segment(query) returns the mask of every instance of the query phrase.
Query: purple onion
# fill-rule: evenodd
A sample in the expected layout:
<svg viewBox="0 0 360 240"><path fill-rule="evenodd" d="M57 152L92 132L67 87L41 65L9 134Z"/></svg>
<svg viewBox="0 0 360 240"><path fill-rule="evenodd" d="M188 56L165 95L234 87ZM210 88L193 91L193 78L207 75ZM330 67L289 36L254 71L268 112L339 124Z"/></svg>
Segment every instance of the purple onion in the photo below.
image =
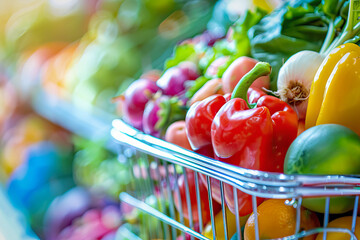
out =
<svg viewBox="0 0 360 240"><path fill-rule="evenodd" d="M155 82L151 80L147 79L139 79L132 83L127 89L124 94L123 115L124 120L130 124L135 128L142 129L142 122L144 110L147 103L151 98L153 94L157 92L159 89Z"/></svg>
<svg viewBox="0 0 360 240"><path fill-rule="evenodd" d="M161 109L160 105L162 101L167 101L170 99L169 98L165 96L161 96L161 97L149 101L146 105L144 112L142 121L143 127L143 131L147 134L149 134L156 137L160 137L161 135L161 129L156 129L156 125L160 119L159 113Z"/></svg>
<svg viewBox="0 0 360 240"><path fill-rule="evenodd" d="M178 66L170 68L166 71L165 72L157 82L157 86L162 89L163 94L171 96L173 96L177 95L181 93L185 90L185 82L190 80L191 81L197 79L199 76L195 64L194 64L190 62L184 62Z"/></svg>
<svg viewBox="0 0 360 240"><path fill-rule="evenodd" d="M196 80L199 76L198 70L196 65L192 62L188 61L186 61L179 64L178 67L182 69L183 73L183 74L187 76L188 80Z"/></svg>

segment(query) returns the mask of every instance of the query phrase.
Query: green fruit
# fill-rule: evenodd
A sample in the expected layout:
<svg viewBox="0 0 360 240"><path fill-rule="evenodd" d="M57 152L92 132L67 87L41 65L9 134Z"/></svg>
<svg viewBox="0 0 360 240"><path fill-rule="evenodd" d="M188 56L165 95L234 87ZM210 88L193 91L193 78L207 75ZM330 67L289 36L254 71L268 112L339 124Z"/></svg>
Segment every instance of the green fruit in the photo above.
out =
<svg viewBox="0 0 360 240"><path fill-rule="evenodd" d="M287 174L320 174L333 175L360 174L360 138L355 132L343 126L335 124L325 124L310 128L297 137L290 147L285 158L284 171ZM345 213L353 208L354 197L332 197L330 200L330 213ZM325 198L308 198L303 200L303 205L309 209L314 211L323 213L325 209Z"/></svg>

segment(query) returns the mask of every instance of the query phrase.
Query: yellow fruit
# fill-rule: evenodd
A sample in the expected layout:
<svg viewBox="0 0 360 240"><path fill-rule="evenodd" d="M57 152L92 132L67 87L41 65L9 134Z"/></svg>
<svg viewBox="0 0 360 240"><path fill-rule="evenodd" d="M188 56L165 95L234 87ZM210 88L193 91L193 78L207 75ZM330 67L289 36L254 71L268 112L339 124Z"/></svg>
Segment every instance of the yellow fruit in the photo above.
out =
<svg viewBox="0 0 360 240"><path fill-rule="evenodd" d="M257 210L258 214L259 234L260 239L266 239L281 238L295 234L296 222L296 209L292 206L286 205L284 199L271 199L265 201L259 205ZM301 210L301 221L300 225L301 229L307 230L315 228L320 226L319 221L316 215L303 207ZM255 239L255 217L252 213L245 226L244 236L245 240L251 240ZM312 235L311 236L305 237L304 240L314 240L316 236Z"/></svg>
<svg viewBox="0 0 360 240"><path fill-rule="evenodd" d="M232 214L228 208L226 208L227 228L227 232L228 238L231 238L236 232L237 231L236 226L236 217L233 213ZM215 217L214 222L215 220L216 239L219 240L225 240L225 236L224 229L222 212L219 212ZM213 238L211 221L204 229L203 233L202 234L206 237L212 240ZM240 222L241 226L243 226L249 216L250 215L246 215L248 216L240 217Z"/></svg>
<svg viewBox="0 0 360 240"><path fill-rule="evenodd" d="M341 217L334 220L330 222L329 223L327 227L330 228L343 228L351 230L352 222L352 217L350 216L344 216L346 217ZM351 238L349 234L345 233L331 232L327 232L327 240L350 240ZM356 221L355 232L357 239L360 239L360 217L357 217ZM322 240L323 238L323 233L319 233L316 239L317 240Z"/></svg>

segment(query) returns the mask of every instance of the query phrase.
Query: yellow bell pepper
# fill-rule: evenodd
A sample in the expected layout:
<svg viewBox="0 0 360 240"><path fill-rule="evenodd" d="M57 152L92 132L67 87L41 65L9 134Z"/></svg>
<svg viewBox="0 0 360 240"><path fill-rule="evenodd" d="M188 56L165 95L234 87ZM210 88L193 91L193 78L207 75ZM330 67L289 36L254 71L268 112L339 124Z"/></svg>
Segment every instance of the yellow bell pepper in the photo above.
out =
<svg viewBox="0 0 360 240"><path fill-rule="evenodd" d="M332 51L325 59L318 70L311 87L305 123L305 127L309 128L316 125L331 123L341 124L360 134L360 110L360 95L358 94L360 87L360 47L352 43L348 43L340 46Z"/></svg>

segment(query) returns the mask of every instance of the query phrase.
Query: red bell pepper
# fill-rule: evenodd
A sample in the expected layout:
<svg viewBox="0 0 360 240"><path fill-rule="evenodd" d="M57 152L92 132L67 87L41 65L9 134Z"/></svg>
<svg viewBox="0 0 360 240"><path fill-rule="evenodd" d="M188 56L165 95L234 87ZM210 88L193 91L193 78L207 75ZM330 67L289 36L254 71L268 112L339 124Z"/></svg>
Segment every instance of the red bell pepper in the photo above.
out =
<svg viewBox="0 0 360 240"><path fill-rule="evenodd" d="M225 96L220 95L216 94L193 104L188 111L185 119L186 125L186 132L191 146L194 151L207 157L214 158L214 154L211 139L211 127L213 119L220 108L230 99L231 95L229 93ZM211 178L212 188L212 195L213 199L219 203L221 203L219 181ZM208 191L208 187L205 175L199 174L201 181Z"/></svg>
<svg viewBox="0 0 360 240"><path fill-rule="evenodd" d="M243 77L237 85L232 94L231 100L226 103L217 113L212 123L211 132L213 146L216 159L238 166L250 169L274 172L281 172L285 155L288 148L297 135L297 129L298 121L297 114L283 101L275 97L266 95L259 98L256 103L248 103L247 91L251 84L258 78L270 74L271 68L268 63L258 63L254 68ZM240 215L243 216L252 213L251 196L239 191L238 192L238 203ZM230 210L235 213L233 190L231 186L225 185L225 198Z"/></svg>
<svg viewBox="0 0 360 240"><path fill-rule="evenodd" d="M193 150L203 155L213 158L214 156L212 144L211 139L211 128L212 122L216 114L219 110L225 103L231 99L231 94L227 94L223 95L215 94L201 101L196 102L191 106L186 115L186 130L189 141ZM249 88L247 94L250 102L255 103L262 96L266 95L262 90L255 88Z"/></svg>
<svg viewBox="0 0 360 240"><path fill-rule="evenodd" d="M246 168L265 171L281 172L285 155L288 148L297 135L297 131L298 119L296 114L286 103L275 97L266 95L262 90L249 87L258 77L269 74L271 69L268 63L259 63L247 74L243 77L234 90L230 100L229 96L214 95L193 105L189 110L186 117L186 125L187 135L193 149L199 153L213 158L215 149L215 158L228 163ZM251 212L251 196L238 192L238 199L240 214L245 215ZM233 190L230 186L225 186L225 196L230 209L234 212ZM213 198L220 203L220 192L219 181L212 179L212 188ZM200 175L202 181L207 187L205 176Z"/></svg>
<svg viewBox="0 0 360 240"><path fill-rule="evenodd" d="M211 137L211 128L212 122L216 114L219 110L225 103L231 99L231 94L225 94L224 96L216 94L193 104L188 111L186 117L186 129L188 138L190 143L193 150L198 153L209 157L214 158L214 155ZM211 178L212 188L212 196L215 201L221 203L220 186L220 181ZM250 102L255 102L262 96L266 95L262 90L254 88L249 88L248 93L248 97ZM201 174L200 173L200 178L205 187L207 188L206 176Z"/></svg>
<svg viewBox="0 0 360 240"><path fill-rule="evenodd" d="M186 115L186 130L189 141L191 146L193 150L199 153L212 158L214 157L212 144L211 141L211 128L212 122L216 114L221 107L229 100L231 96L229 94L224 96L217 94L195 103L191 106Z"/></svg>

